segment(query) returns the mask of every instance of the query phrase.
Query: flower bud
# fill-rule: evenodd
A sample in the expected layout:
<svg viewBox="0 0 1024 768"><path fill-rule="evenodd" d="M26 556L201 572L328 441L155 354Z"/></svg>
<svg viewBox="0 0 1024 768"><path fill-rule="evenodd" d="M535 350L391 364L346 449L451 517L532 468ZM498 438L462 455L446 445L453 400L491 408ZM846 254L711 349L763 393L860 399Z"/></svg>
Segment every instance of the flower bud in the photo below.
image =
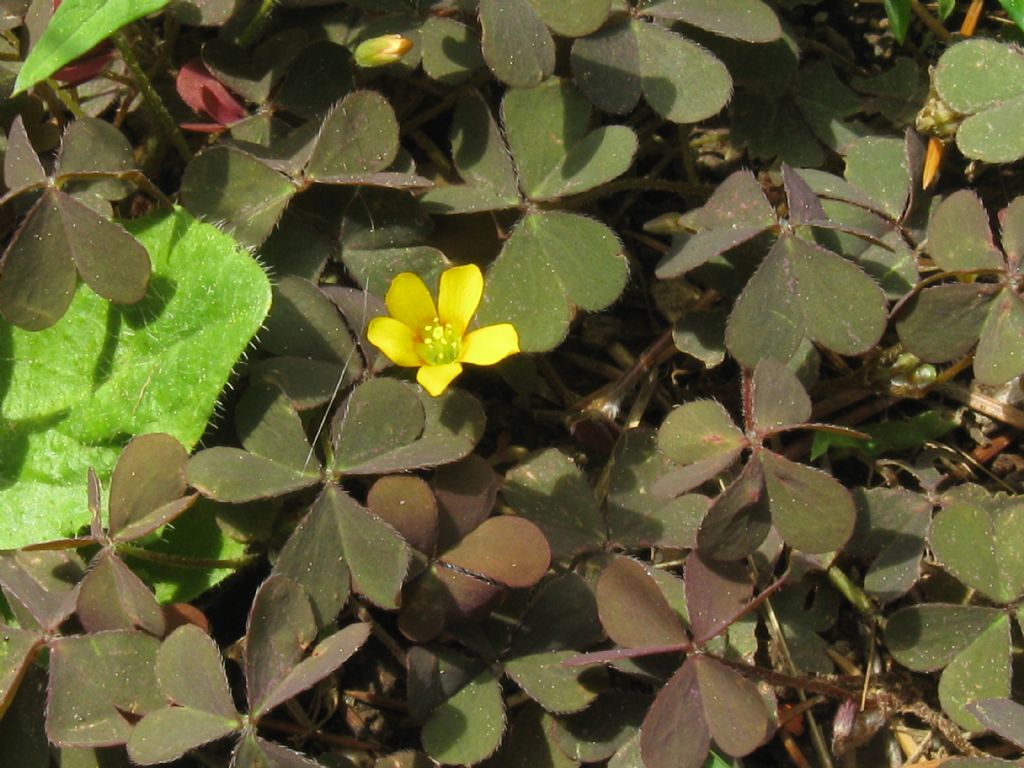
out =
<svg viewBox="0 0 1024 768"><path fill-rule="evenodd" d="M397 34L388 34L364 40L355 48L354 57L357 65L365 68L389 65L401 59L413 46L412 41Z"/></svg>

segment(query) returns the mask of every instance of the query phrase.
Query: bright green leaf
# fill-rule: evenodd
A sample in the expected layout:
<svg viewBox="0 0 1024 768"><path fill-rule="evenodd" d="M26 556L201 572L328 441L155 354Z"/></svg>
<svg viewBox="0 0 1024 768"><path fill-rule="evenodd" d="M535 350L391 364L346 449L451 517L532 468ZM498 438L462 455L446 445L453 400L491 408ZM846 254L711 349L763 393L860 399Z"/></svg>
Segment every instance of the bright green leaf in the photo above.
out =
<svg viewBox="0 0 1024 768"><path fill-rule="evenodd" d="M999 0L1000 4L1006 12L1009 17L1024 31L1024 0Z"/></svg>
<svg viewBox="0 0 1024 768"><path fill-rule="evenodd" d="M230 237L178 210L128 222L128 228L149 251L154 271L146 298L129 308L114 308L90 291L78 291L62 322L35 334L0 324L9 341L0 370L10 383L0 411L0 455L4 455L0 508L15 512L0 519L0 548L12 548L65 535L89 523L85 478L90 465L105 483L123 446L131 435L165 431L192 448L203 432L234 365L265 317L271 299L268 279L255 261Z"/></svg>
<svg viewBox="0 0 1024 768"><path fill-rule="evenodd" d="M810 456L812 462L830 449L851 449L869 457L875 458L894 453L919 450L929 441L938 439L958 426L957 422L947 418L935 411L926 411L909 418L861 425L857 428L871 438L864 439L851 435L825 431L815 431Z"/></svg>
<svg viewBox="0 0 1024 768"><path fill-rule="evenodd" d="M54 14L42 37L32 50L22 67L16 80L13 95L24 91L48 77L65 65L77 58L126 25L166 6L170 0L66 0Z"/></svg>
<svg viewBox="0 0 1024 768"><path fill-rule="evenodd" d="M890 30L897 41L901 44L904 42L908 29L912 13L911 4L911 0L884 0L884 5L890 26Z"/></svg>

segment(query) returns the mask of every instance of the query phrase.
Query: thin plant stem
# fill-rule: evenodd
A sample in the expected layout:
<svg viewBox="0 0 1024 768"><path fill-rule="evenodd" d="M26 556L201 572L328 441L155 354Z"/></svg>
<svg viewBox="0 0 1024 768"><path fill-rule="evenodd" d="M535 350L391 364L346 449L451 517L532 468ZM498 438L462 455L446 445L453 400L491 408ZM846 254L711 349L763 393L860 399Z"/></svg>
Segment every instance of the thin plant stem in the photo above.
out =
<svg viewBox="0 0 1024 768"><path fill-rule="evenodd" d="M134 80L146 103L152 111L159 124L183 160L187 162L191 159L192 153L183 135L153 85L149 77L139 62L122 31L113 35L112 39L126 65L133 74Z"/></svg>
<svg viewBox="0 0 1024 768"><path fill-rule="evenodd" d="M238 570L254 563L260 559L259 555L253 554L231 559L196 558L184 556L173 555L157 552L126 543L118 543L117 548L118 553L130 556L137 559L164 565L205 569L229 569Z"/></svg>
<svg viewBox="0 0 1024 768"><path fill-rule="evenodd" d="M48 78L45 82L46 86L51 90L54 95L77 120L86 116L84 111L69 91L63 87L52 78Z"/></svg>
<svg viewBox="0 0 1024 768"><path fill-rule="evenodd" d="M564 202L571 207L578 207L604 195L631 190L668 192L673 193L688 201L705 202L710 195L710 188L703 185L686 182L654 178L629 177L615 180L573 197Z"/></svg>
<svg viewBox="0 0 1024 768"><path fill-rule="evenodd" d="M274 0L262 0L260 6L248 23L243 31L238 35L237 40L238 45L244 48L252 44L263 32L270 20L276 1Z"/></svg>
<svg viewBox="0 0 1024 768"><path fill-rule="evenodd" d="M798 674L788 648L781 625L773 608L770 600L765 600L764 604L769 626L771 633L775 638L789 674ZM811 741L821 765L825 768L834 768L822 730L812 712L808 709L806 719L810 733ZM801 702L806 701L807 697L802 688L797 688L796 692Z"/></svg>
<svg viewBox="0 0 1024 768"><path fill-rule="evenodd" d="M857 585L853 583L841 569L833 565L827 569L827 575L830 582L857 611L874 626L877 619L873 604L870 599Z"/></svg>
<svg viewBox="0 0 1024 768"><path fill-rule="evenodd" d="M695 154L690 139L689 130L680 125L677 129L680 149L680 156L683 168L687 180L691 185L700 186L700 181L699 174L697 170Z"/></svg>
<svg viewBox="0 0 1024 768"><path fill-rule="evenodd" d="M941 42L948 43L951 38L951 33L945 28L941 22L937 19L917 0L911 0L911 7L914 13L922 22Z"/></svg>
<svg viewBox="0 0 1024 768"><path fill-rule="evenodd" d="M259 726L309 739L311 738L341 748L369 752L377 751L381 748L379 744L342 735L325 732L318 729L310 729L289 722L271 718L260 718Z"/></svg>
<svg viewBox="0 0 1024 768"><path fill-rule="evenodd" d="M411 138L420 146L427 155L431 162L437 167L438 171L443 178L450 182L455 181L457 177L455 170L446 156L437 146L424 131L417 129L410 133Z"/></svg>
<svg viewBox="0 0 1024 768"><path fill-rule="evenodd" d="M401 667L406 667L407 663L406 655L400 644L376 621L365 605L358 601L354 601L356 615L360 620L370 624L372 635L380 641L389 651Z"/></svg>
<svg viewBox="0 0 1024 768"><path fill-rule="evenodd" d="M462 87L452 91L430 108L409 119L403 121L399 131L403 135L415 129L447 111L467 92L480 85L487 80L488 74L482 72L466 82Z"/></svg>

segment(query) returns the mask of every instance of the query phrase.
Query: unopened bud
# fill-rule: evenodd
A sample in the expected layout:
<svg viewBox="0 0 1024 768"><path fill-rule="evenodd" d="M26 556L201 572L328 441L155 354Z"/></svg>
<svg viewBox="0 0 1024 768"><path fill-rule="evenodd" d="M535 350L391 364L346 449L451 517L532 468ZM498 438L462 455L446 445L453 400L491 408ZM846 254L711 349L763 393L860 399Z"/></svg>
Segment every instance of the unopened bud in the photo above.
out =
<svg viewBox="0 0 1024 768"><path fill-rule="evenodd" d="M354 51L354 57L357 65L364 68L386 66L399 60L414 46L412 41L397 34L389 34L368 39L360 43Z"/></svg>

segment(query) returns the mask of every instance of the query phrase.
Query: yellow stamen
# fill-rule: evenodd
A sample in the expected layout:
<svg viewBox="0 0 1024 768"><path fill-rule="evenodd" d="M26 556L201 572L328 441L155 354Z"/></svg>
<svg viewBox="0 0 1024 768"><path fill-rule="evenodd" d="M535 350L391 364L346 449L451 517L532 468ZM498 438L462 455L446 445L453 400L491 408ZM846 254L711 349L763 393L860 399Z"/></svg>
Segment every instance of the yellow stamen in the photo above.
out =
<svg viewBox="0 0 1024 768"><path fill-rule="evenodd" d="M423 328L420 337L422 341L417 350L425 362L431 365L442 365L454 362L458 360L461 348L461 341L450 323L441 323L439 318L435 316L432 322Z"/></svg>

